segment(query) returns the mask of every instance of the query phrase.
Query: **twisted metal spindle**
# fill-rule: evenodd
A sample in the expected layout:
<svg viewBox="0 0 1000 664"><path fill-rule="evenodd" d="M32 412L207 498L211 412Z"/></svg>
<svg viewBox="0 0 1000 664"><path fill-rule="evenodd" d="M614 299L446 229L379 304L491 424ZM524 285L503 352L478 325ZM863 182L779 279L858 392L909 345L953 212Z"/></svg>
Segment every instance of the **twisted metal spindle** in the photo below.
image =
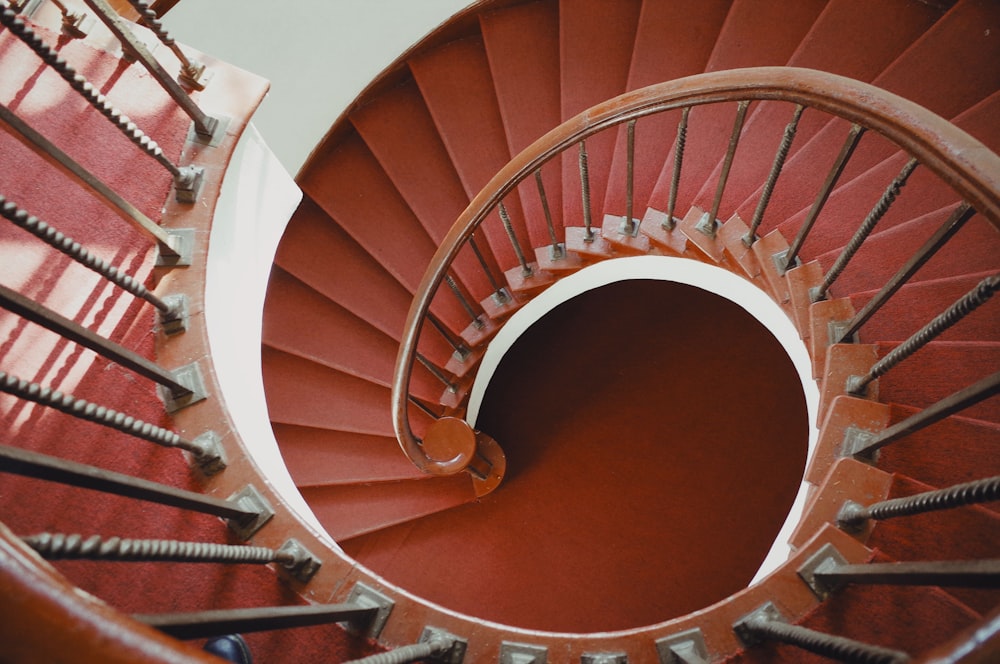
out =
<svg viewBox="0 0 1000 664"><path fill-rule="evenodd" d="M131 28L131 23L123 19L111 6L107 0L82 0L88 5L122 45L123 50L134 57L149 73L180 109L192 119L195 131L199 136L207 138L213 136L220 123L218 119L207 115L192 99L188 93L170 76L142 41L138 39Z"/></svg>
<svg viewBox="0 0 1000 664"><path fill-rule="evenodd" d="M793 242L785 255L781 270L782 275L794 266L798 255L804 242L835 186L866 129L860 125L853 124L844 143L815 199L814 203Z"/></svg>
<svg viewBox="0 0 1000 664"><path fill-rule="evenodd" d="M129 293L150 303L167 318L173 318L177 316L180 303L169 304L151 292L141 283L129 275L89 252L73 239L56 230L34 215L30 215L0 194L0 215L59 251L69 256L82 265L104 277Z"/></svg>
<svg viewBox="0 0 1000 664"><path fill-rule="evenodd" d="M46 560L80 559L128 562L137 561L265 564L272 562L288 565L295 563L294 553L262 547L156 539L132 539L116 537L103 538L97 535L86 537L78 534L45 533L20 538Z"/></svg>
<svg viewBox="0 0 1000 664"><path fill-rule="evenodd" d="M157 13L143 0L129 0L130 5L139 13L139 22L152 31L164 45L171 50L180 62L180 72L178 76L178 82L193 89L200 90L204 89L205 85L201 77L205 70L205 64L190 60L179 47L160 22Z"/></svg>
<svg viewBox="0 0 1000 664"><path fill-rule="evenodd" d="M826 275L823 282L815 291L810 294L813 302L826 299L828 291L833 284L888 210L918 164L915 158L908 161L901 171L890 184L877 203L869 213Z"/></svg>
<svg viewBox="0 0 1000 664"><path fill-rule="evenodd" d="M741 627L751 639L777 641L798 647L811 652L843 662L862 664L900 664L910 661L910 657L905 653L810 629L802 626L789 624L776 619L756 618L742 623Z"/></svg>
<svg viewBox="0 0 1000 664"><path fill-rule="evenodd" d="M498 212L504 228L513 248L517 258L521 266L521 273L523 278L528 278L532 276L533 271L526 258L517 238L509 215L502 201L498 203Z"/></svg>
<svg viewBox="0 0 1000 664"><path fill-rule="evenodd" d="M74 417L99 424L165 447L177 448L190 452L205 472L217 472L225 467L220 447L212 434L204 434L192 442L171 431L117 411L37 384L0 371L0 391L55 409Z"/></svg>
<svg viewBox="0 0 1000 664"><path fill-rule="evenodd" d="M422 660L445 653L453 647L453 643L448 640L440 638L433 638L425 642L403 646L390 651L376 654L349 662L348 664L406 664Z"/></svg>
<svg viewBox="0 0 1000 664"><path fill-rule="evenodd" d="M0 8L0 22L32 49L41 60L55 71L78 93L106 118L110 121L133 143L163 166L172 176L178 189L189 188L196 175L193 169L178 167L166 157L158 144L144 133L125 115L119 110L111 106L104 95L97 92L91 84L40 38L14 12L7 8Z"/></svg>
<svg viewBox="0 0 1000 664"><path fill-rule="evenodd" d="M756 207L748 233L742 239L746 247L751 247L757 240L757 232L763 220L763 216L772 195L774 187L780 174L797 131L797 126L804 109L804 105L798 104L795 108L792 119L785 128L781 142L777 151L769 174L762 191L761 196Z"/></svg>
<svg viewBox="0 0 1000 664"><path fill-rule="evenodd" d="M858 331L886 302L900 288L932 257L953 237L976 212L967 202L962 202L953 212L945 222L907 261L897 272L864 307L861 311L838 331L833 343L843 343L852 338Z"/></svg>
<svg viewBox="0 0 1000 664"><path fill-rule="evenodd" d="M939 489L875 503L867 507L853 501L846 502L837 516L837 522L841 527L850 529L859 527L867 520L883 520L935 511L957 508L962 506L1000 500L1000 475Z"/></svg>
<svg viewBox="0 0 1000 664"><path fill-rule="evenodd" d="M584 140L579 143L579 165L584 222L585 230L584 241L590 243L595 240L595 235L592 229L592 220L589 175L588 156Z"/></svg>
<svg viewBox="0 0 1000 664"><path fill-rule="evenodd" d="M662 226L668 231L672 231L676 224L674 215L685 146L689 114L692 107L688 106L683 108L677 131L674 156L674 165L669 195L666 219L662 222Z"/></svg>
<svg viewBox="0 0 1000 664"><path fill-rule="evenodd" d="M445 282L458 300L460 304L472 320L472 325L477 329L482 329L485 325L480 315L472 306L461 290L452 276L448 273L445 277Z"/></svg>
<svg viewBox="0 0 1000 664"><path fill-rule="evenodd" d="M637 230L633 217L634 163L635 135L635 128L636 120L632 119L627 124L627 163L626 186L626 214L623 226L623 232L628 235L634 236Z"/></svg>
<svg viewBox="0 0 1000 664"><path fill-rule="evenodd" d="M535 170L534 176L543 212L551 242L549 253L550 259L554 261L564 259L566 256L565 244L559 241L555 231L553 222L544 187L541 168Z"/></svg>
<svg viewBox="0 0 1000 664"><path fill-rule="evenodd" d="M718 181L716 191L711 210L703 218L696 227L700 232L714 238L719 224L717 219L723 196L739 141L749 104L747 100L739 101L735 120L728 147Z"/></svg>
<svg viewBox="0 0 1000 664"><path fill-rule="evenodd" d="M862 394L870 383L886 373L991 298L1000 287L1000 274L983 279L977 286L887 355L874 365L865 376L850 376L847 382L847 391L853 394Z"/></svg>

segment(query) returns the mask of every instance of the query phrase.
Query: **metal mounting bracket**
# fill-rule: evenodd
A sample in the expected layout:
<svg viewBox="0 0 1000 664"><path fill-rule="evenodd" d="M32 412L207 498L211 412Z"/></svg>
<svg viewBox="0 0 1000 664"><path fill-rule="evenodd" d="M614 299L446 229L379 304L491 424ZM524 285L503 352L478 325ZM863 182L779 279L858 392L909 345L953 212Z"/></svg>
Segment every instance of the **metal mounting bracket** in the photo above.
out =
<svg viewBox="0 0 1000 664"><path fill-rule="evenodd" d="M161 249L156 260L156 267L183 267L190 266L193 253L194 241L194 229L187 228L183 229L164 229L171 240L171 248L174 253L166 253Z"/></svg>
<svg viewBox="0 0 1000 664"><path fill-rule="evenodd" d="M836 590L837 586L818 581L815 576L816 572L822 572L838 565L847 564L847 561L832 544L827 543L820 548L801 565L797 571L798 574L820 600L825 600L830 593Z"/></svg>
<svg viewBox="0 0 1000 664"><path fill-rule="evenodd" d="M244 541L248 540L257 532L274 516L275 512L267 499L252 485L248 485L229 497L228 501L247 511L253 511L257 516L244 520L228 519L227 523L240 539Z"/></svg>
<svg viewBox="0 0 1000 664"><path fill-rule="evenodd" d="M760 640L751 630L749 625L753 623L774 622L786 622L778 610L772 602L766 602L766 603L742 617L733 625L733 630L741 641L748 646L756 645Z"/></svg>
<svg viewBox="0 0 1000 664"><path fill-rule="evenodd" d="M698 628L693 628L670 636L661 638L655 641L661 664L707 664L709 661L707 648L702 631Z"/></svg>
<svg viewBox="0 0 1000 664"><path fill-rule="evenodd" d="M539 646L528 644L508 642L505 641L501 643L499 664L546 664L547 658L547 648Z"/></svg>
<svg viewBox="0 0 1000 664"><path fill-rule="evenodd" d="M289 554L293 556L293 561L289 563L282 563L281 568L287 573L301 583L308 583L322 565L322 561L296 539L290 537L279 549L279 553Z"/></svg>
<svg viewBox="0 0 1000 664"><path fill-rule="evenodd" d="M878 450L868 453L858 453L876 437L876 433L853 426L848 426L845 430L840 457L852 457L867 463L876 463L878 456Z"/></svg>
<svg viewBox="0 0 1000 664"><path fill-rule="evenodd" d="M188 298L186 294L172 294L162 298L163 302L167 304L170 309L169 313L160 312L159 317L159 322L162 332L166 335L170 336L181 333L187 332L190 315L189 314Z"/></svg>
<svg viewBox="0 0 1000 664"><path fill-rule="evenodd" d="M175 395L166 387L158 386L158 390L168 413L173 413L207 398L207 394L202 375L198 364L195 362L176 369L172 371L174 379L189 389L189 393L182 395Z"/></svg>
<svg viewBox="0 0 1000 664"><path fill-rule="evenodd" d="M347 627L370 638L377 638L385 626L394 606L393 600L362 582L357 582L348 595L347 602L367 608L377 608L376 612L365 630L357 629L357 625L346 624Z"/></svg>
<svg viewBox="0 0 1000 664"><path fill-rule="evenodd" d="M705 212L694 226L694 229L711 238L715 237L720 222L716 219L709 219L710 215L710 212Z"/></svg>
<svg viewBox="0 0 1000 664"><path fill-rule="evenodd" d="M426 626L419 640L419 643L425 643L430 641L443 639L450 643L450 647L444 652L434 657L434 661L440 661L446 664L462 664L467 648L467 641L458 637L451 633L439 628Z"/></svg>
<svg viewBox="0 0 1000 664"><path fill-rule="evenodd" d="M786 249L772 254L772 261L779 276L784 276L788 270L801 266L801 260L797 257L792 265L789 265L787 269L785 267L786 259L790 250L791 249Z"/></svg>
<svg viewBox="0 0 1000 664"><path fill-rule="evenodd" d="M207 431L194 438L194 442L206 451L200 458L195 459L197 467L206 475L213 475L224 470L227 466L227 461L224 448L218 435L213 431Z"/></svg>
<svg viewBox="0 0 1000 664"><path fill-rule="evenodd" d="M581 656L581 664L627 664L628 660L626 653L588 653Z"/></svg>

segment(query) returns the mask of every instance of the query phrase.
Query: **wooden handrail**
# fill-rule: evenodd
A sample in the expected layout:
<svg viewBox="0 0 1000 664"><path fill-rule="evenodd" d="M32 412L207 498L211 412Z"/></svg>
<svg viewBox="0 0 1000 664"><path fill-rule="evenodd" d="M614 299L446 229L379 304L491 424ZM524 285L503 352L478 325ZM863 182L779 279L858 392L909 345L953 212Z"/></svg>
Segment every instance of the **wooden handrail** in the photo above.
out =
<svg viewBox="0 0 1000 664"><path fill-rule="evenodd" d="M630 120L678 108L732 101L786 101L819 110L881 134L939 177L991 223L1000 228L1000 157L965 131L915 103L866 83L816 70L788 67L757 67L700 74L628 92L585 111L545 134L513 159L473 199L440 244L416 292L407 318L395 368L391 404L394 427L401 448L419 469L430 474L449 474L460 471L454 459L442 464L426 456L410 425L408 415L408 392L419 335L432 300L459 251L504 196L544 164L591 135Z"/></svg>
<svg viewBox="0 0 1000 664"><path fill-rule="evenodd" d="M82 664L104 664L142 662L162 664L218 663L216 658L128 617L78 589L26 546L0 523L0 596L5 598L0 604L0 640L3 644L5 661L72 661Z"/></svg>

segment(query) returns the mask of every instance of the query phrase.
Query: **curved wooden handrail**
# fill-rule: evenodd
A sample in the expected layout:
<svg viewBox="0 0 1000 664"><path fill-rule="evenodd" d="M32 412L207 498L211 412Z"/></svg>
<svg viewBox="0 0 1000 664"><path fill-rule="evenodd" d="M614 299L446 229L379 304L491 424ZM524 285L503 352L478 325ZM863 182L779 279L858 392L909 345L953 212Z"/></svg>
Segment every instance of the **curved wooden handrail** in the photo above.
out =
<svg viewBox="0 0 1000 664"><path fill-rule="evenodd" d="M0 524L0 597L0 640L4 645L4 661L70 661L83 663L146 662L164 664L214 663L218 660L195 647L176 640L153 628L139 623L78 589Z"/></svg>
<svg viewBox="0 0 1000 664"><path fill-rule="evenodd" d="M441 243L423 277L409 311L395 367L391 404L394 427L401 448L416 466L428 474L451 474L462 470L455 458L442 463L428 457L410 426L407 409L409 385L420 331L434 295L459 251L502 198L546 162L595 133L630 120L682 107L734 101L786 101L819 110L879 133L931 170L991 223L1000 228L1000 157L968 133L919 105L867 83L816 70L788 67L757 67L700 74L628 92L585 111L545 134L513 159L473 199Z"/></svg>

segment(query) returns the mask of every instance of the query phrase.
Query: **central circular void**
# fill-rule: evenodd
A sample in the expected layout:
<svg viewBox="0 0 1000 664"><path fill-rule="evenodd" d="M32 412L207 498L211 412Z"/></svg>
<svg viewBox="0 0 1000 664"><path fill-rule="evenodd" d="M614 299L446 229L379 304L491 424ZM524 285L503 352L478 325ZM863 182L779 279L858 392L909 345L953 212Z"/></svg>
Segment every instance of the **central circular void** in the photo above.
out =
<svg viewBox="0 0 1000 664"><path fill-rule="evenodd" d="M775 538L799 490L807 454L809 419L799 375L781 344L758 320L730 300L693 286L669 281L640 279L615 282L586 292L553 308L519 337L503 358L486 389L476 427L495 438L507 456L507 475L498 490L475 503L343 543L347 553L391 582L449 609L508 625L548 631L585 632L627 629L667 620L704 607L748 586Z"/></svg>

